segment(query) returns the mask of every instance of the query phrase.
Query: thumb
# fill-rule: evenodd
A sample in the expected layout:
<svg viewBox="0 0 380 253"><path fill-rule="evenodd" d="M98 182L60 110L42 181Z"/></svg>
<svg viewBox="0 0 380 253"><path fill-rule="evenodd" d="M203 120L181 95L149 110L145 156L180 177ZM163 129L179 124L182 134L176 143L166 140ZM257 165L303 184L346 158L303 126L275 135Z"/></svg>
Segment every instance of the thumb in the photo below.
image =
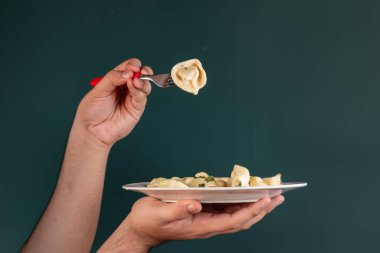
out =
<svg viewBox="0 0 380 253"><path fill-rule="evenodd" d="M194 200L180 200L179 202L173 203L168 206L167 214L169 215L169 219L172 220L182 220L194 214L198 213L202 210L202 206L198 201Z"/></svg>
<svg viewBox="0 0 380 253"><path fill-rule="evenodd" d="M117 70L112 70L106 74L101 80L93 89L98 95L106 96L113 92L117 87L122 85L127 84L127 80L131 79L133 76L133 72L129 70L123 70L125 71Z"/></svg>

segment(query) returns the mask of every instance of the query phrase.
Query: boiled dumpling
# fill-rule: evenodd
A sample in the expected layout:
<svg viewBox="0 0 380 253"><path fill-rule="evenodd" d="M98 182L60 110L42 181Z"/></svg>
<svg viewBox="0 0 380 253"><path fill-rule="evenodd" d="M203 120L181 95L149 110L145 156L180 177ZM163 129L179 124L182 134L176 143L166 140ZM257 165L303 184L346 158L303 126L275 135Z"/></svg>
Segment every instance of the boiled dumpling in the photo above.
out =
<svg viewBox="0 0 380 253"><path fill-rule="evenodd" d="M184 177L183 179L182 177L182 182L189 186L190 182L194 180L194 177Z"/></svg>
<svg viewBox="0 0 380 253"><path fill-rule="evenodd" d="M175 180L178 181L183 182L183 179L178 177L172 177L171 180Z"/></svg>
<svg viewBox="0 0 380 253"><path fill-rule="evenodd" d="M222 181L226 183L227 183L227 181L231 178L227 177L217 177L214 179L218 181Z"/></svg>
<svg viewBox="0 0 380 253"><path fill-rule="evenodd" d="M262 178L255 176L250 176L249 170L243 166L235 165L232 171L230 178L226 177L214 177L210 175L205 172L199 172L195 174L195 177L173 177L169 179L161 177L153 179L147 186L148 187L178 188L199 187L237 187L260 186L273 186L282 185L281 174L278 174L273 177Z"/></svg>
<svg viewBox="0 0 380 253"><path fill-rule="evenodd" d="M153 179L147 186L148 187L153 187L178 188L187 188L189 187L185 184L179 181L173 179L159 178L155 178L157 179Z"/></svg>
<svg viewBox="0 0 380 253"><path fill-rule="evenodd" d="M205 186L206 187L218 187L219 186L215 180L211 180L207 182Z"/></svg>
<svg viewBox="0 0 380 253"><path fill-rule="evenodd" d="M250 178L250 174L248 169L244 167L237 165L235 165L231 174L231 178L228 180L227 185L233 187L245 187L249 186Z"/></svg>
<svg viewBox="0 0 380 253"><path fill-rule="evenodd" d="M264 183L263 179L259 177L255 176L251 176L250 178L250 182L249 185L252 186L266 186L266 183Z"/></svg>
<svg viewBox="0 0 380 253"><path fill-rule="evenodd" d="M280 173L276 175L277 176L267 178L263 178L264 183L268 185L273 186L281 185L282 183L281 179L281 175Z"/></svg>
<svg viewBox="0 0 380 253"><path fill-rule="evenodd" d="M216 180L215 183L217 187L226 187L227 185L227 183L223 181L219 180Z"/></svg>
<svg viewBox="0 0 380 253"><path fill-rule="evenodd" d="M198 178L206 178L210 176L206 173L204 172L203 172L199 172L195 174L195 177Z"/></svg>
<svg viewBox="0 0 380 253"><path fill-rule="evenodd" d="M167 180L167 178L159 177L160 178L155 178L151 180L151 181L148 185L152 184L156 184L162 181Z"/></svg>
<svg viewBox="0 0 380 253"><path fill-rule="evenodd" d="M197 59L191 59L177 64L173 67L171 71L171 75L172 79L176 85L183 90L193 94L197 96L199 89L204 87L207 81L206 73L205 72L200 61Z"/></svg>
<svg viewBox="0 0 380 253"><path fill-rule="evenodd" d="M205 187L207 183L205 179L206 178L200 177L198 178L193 178L193 179L188 181L187 184L190 187Z"/></svg>
<svg viewBox="0 0 380 253"><path fill-rule="evenodd" d="M212 176L207 176L209 177L205 178L206 183L207 182L205 187L218 187L218 185L214 177Z"/></svg>

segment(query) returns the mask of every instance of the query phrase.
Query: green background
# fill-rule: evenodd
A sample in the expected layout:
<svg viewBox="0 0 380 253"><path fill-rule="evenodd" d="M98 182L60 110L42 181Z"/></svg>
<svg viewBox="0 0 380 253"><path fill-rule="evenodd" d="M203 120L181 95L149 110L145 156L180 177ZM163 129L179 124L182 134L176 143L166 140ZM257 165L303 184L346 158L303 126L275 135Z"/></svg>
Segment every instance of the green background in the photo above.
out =
<svg viewBox="0 0 380 253"><path fill-rule="evenodd" d="M376 0L299 1L156 1L152 0L136 1L26 1L0 1L0 139L1 143L0 162L0 252L16 252L31 232L48 202L56 182L66 142L77 105L90 88L88 82L92 77L99 76L129 57L138 57L158 73L168 72L174 63L191 58L200 58L207 72L209 82L197 97L177 89L163 90L154 87L144 116L131 135L114 146L109 159L100 221L94 249L98 248L129 212L132 203L143 195L122 190L121 186L126 183L145 181L158 176L185 176L203 170L215 175L228 175L235 163L248 167L254 175L269 176L282 171L285 181L307 181L308 187L285 194L286 202L249 231L202 240L166 243L151 252L236 252L240 251L259 252L377 252L380 244L378 228L380 224L379 184L380 172L379 144L380 138L380 2Z"/></svg>

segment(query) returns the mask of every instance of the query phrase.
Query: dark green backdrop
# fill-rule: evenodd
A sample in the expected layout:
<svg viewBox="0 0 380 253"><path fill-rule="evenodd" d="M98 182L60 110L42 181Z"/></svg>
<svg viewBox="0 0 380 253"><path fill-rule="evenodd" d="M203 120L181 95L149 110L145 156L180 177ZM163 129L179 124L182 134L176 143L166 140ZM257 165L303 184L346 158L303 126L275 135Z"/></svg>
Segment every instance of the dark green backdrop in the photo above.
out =
<svg viewBox="0 0 380 253"><path fill-rule="evenodd" d="M0 3L0 139L1 143L0 164L0 252L16 252L30 233L47 204L56 181L70 126L80 99L90 89L88 82L91 77L98 76L129 57L138 57L157 72L167 72L175 62L191 58L200 58L208 74L208 84L197 97L174 89L166 90L153 89L144 117L130 136L116 144L109 159L100 222L94 248L98 248L129 212L131 204L142 195L121 190L121 184L143 181L160 176L186 176L203 169L217 175L228 175L235 162L247 166L254 174L266 176L282 171L285 181L308 181L309 187L285 194L286 203L249 231L205 240L166 243L152 252L302 252L375 252L380 245L378 228L380 224L379 184L380 172L379 144L380 114L380 2L376 0L260 1L126 1L25 1L7 0Z"/></svg>

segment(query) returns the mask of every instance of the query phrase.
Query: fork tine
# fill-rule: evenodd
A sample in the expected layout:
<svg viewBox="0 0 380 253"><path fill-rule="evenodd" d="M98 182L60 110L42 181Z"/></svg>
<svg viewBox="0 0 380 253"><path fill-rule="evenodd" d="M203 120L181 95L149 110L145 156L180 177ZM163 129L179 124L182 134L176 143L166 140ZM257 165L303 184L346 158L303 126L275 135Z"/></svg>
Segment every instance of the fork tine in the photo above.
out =
<svg viewBox="0 0 380 253"><path fill-rule="evenodd" d="M145 75L140 77L139 79L144 80L148 80L156 84L158 87L163 88L167 88L175 86L175 85L171 78L170 74L161 74L157 75Z"/></svg>
<svg viewBox="0 0 380 253"><path fill-rule="evenodd" d="M175 84L172 78L171 77L170 75L169 77L166 81L165 85L168 87L174 87L175 85Z"/></svg>

